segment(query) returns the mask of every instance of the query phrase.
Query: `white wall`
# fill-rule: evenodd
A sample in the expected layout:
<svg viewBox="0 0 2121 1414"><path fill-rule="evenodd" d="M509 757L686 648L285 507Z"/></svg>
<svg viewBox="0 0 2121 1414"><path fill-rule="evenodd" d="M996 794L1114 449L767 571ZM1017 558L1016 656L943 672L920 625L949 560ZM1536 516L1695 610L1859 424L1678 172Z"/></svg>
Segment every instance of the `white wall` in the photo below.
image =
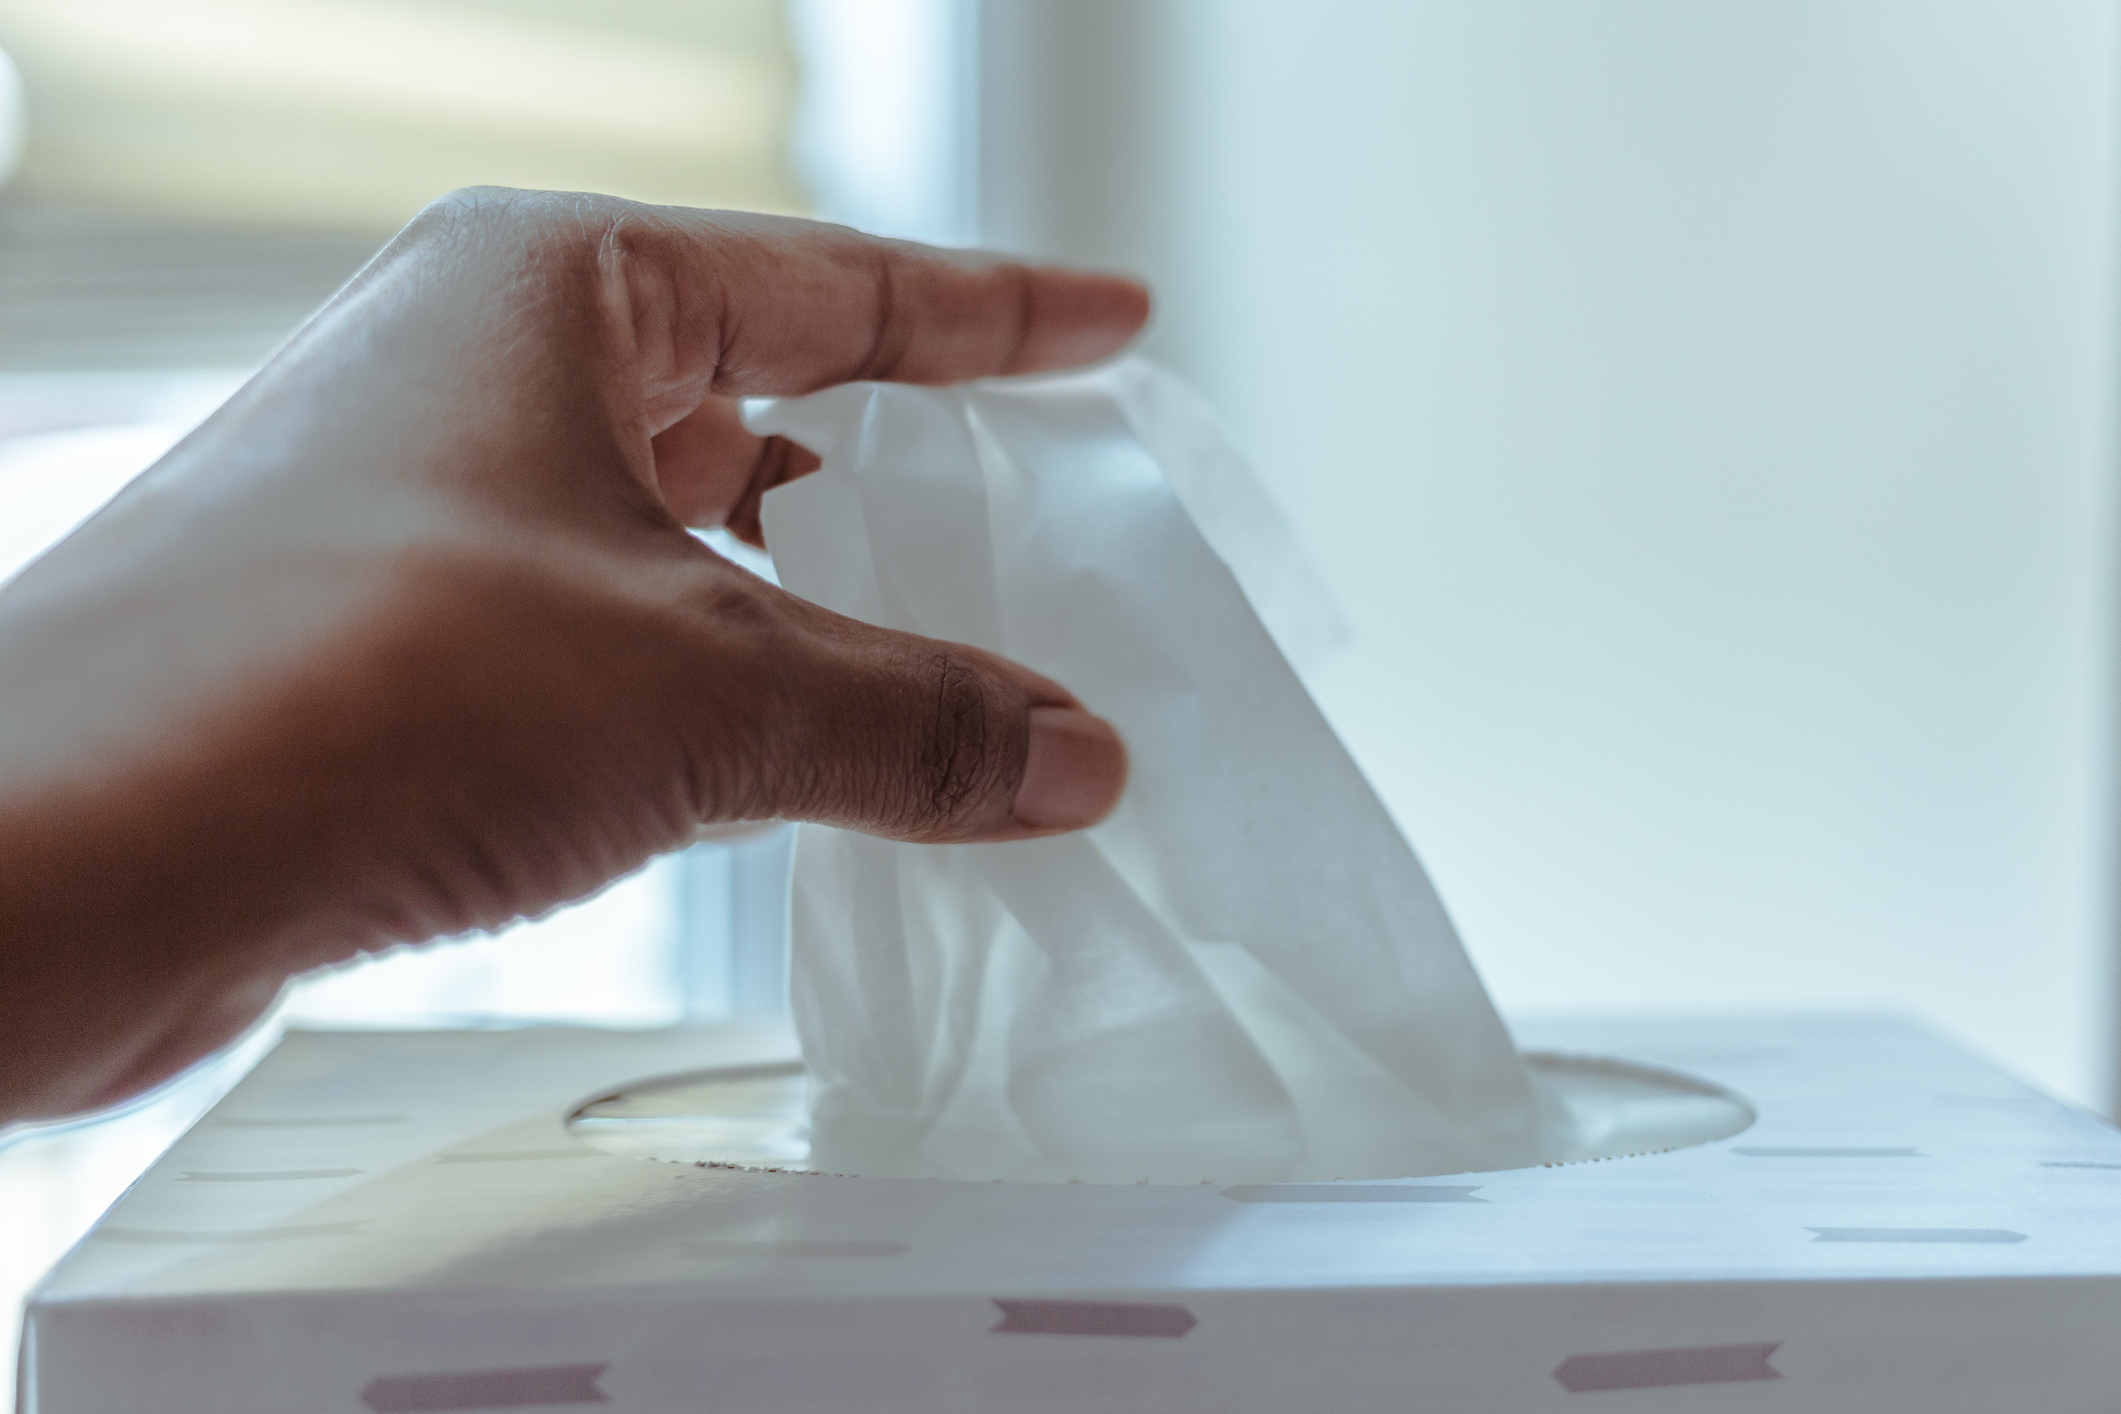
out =
<svg viewBox="0 0 2121 1414"><path fill-rule="evenodd" d="M971 165L976 159L970 105L976 100L975 13L971 0L785 0L790 32L801 75L793 125L794 158L811 215L879 234L943 245L967 245L977 237Z"/></svg>
<svg viewBox="0 0 2121 1414"><path fill-rule="evenodd" d="M983 206L989 241L1147 269L1164 296L1156 346L1209 391L1346 602L1361 638L1314 682L1330 715L1424 855L1505 1009L1886 1005L1918 1011L2079 1100L2107 1103L2111 529L2116 15L2106 2L1576 0L985 0Z"/></svg>

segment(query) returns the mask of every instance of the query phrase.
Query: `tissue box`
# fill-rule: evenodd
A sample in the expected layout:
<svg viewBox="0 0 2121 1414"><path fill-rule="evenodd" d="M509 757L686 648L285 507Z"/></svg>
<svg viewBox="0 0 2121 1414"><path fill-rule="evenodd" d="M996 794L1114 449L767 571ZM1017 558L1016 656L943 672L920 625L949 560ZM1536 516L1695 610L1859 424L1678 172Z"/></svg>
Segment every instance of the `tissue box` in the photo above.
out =
<svg viewBox="0 0 2121 1414"><path fill-rule="evenodd" d="M770 1024L665 1032L295 1033L139 1182L45 1283L26 1313L21 1414L343 1414L609 1406L620 1411L1348 1411L1725 1410L1883 1411L2112 1410L2121 1372L2121 1136L1908 1023L1889 1019L1558 1020L1516 1028L1527 1047L1606 1054L1687 1071L1745 1094L1760 1117L1744 1134L1689 1150L1578 1165L1391 1183L1201 1187L985 1184L737 1171L602 1154L573 1140L564 1121L580 1104L658 1074L787 1058L792 1039Z"/></svg>

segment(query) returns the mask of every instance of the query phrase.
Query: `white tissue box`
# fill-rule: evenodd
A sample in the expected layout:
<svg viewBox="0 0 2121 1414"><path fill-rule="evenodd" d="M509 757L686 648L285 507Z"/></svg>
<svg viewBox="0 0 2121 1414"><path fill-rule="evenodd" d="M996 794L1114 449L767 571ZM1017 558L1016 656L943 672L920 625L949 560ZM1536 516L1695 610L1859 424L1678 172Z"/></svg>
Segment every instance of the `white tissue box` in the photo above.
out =
<svg viewBox="0 0 2121 1414"><path fill-rule="evenodd" d="M1890 1411L2113 1410L2121 1393L2121 1136L1909 1024L1880 1018L1550 1021L1516 1028L1527 1047L1607 1054L1688 1071L1744 1094L1760 1118L1735 1138L1684 1151L1579 1165L1383 1184L1196 1187L982 1184L730 1171L608 1155L582 1147L563 1125L579 1104L649 1076L791 1055L787 1033L762 1024L674 1032L295 1033L142 1179L44 1284L25 1321L20 1414L341 1414L608 1406L618 1411L1267 1411L1806 1410Z"/></svg>

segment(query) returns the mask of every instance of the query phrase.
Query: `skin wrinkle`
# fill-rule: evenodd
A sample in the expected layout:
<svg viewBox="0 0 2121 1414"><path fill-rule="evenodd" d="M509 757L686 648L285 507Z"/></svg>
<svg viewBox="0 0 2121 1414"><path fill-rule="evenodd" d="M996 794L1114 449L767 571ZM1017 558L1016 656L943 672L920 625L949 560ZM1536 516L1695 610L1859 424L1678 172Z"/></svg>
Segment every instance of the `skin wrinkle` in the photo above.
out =
<svg viewBox="0 0 2121 1414"><path fill-rule="evenodd" d="M1019 267L1015 275L1016 295L1016 323L1013 340L1007 356L1001 362L1001 368L1010 373L1021 371L1023 358L1034 324L1035 293L1034 289L1035 273L1027 267Z"/></svg>
<svg viewBox="0 0 2121 1414"><path fill-rule="evenodd" d="M457 822L449 832L454 846L449 855L437 858L454 858L456 878L435 868L421 867L419 877L429 901L422 918L412 921L393 940L416 941L424 930L429 936L454 934L504 921L511 915L509 901L526 893L523 880L515 876L521 861L514 861L482 837L475 827L476 801L465 801L460 793L450 802Z"/></svg>
<svg viewBox="0 0 2121 1414"><path fill-rule="evenodd" d="M976 675L960 660L947 653L935 655L936 703L933 749L934 788L929 801L944 820L954 820L987 771L986 701Z"/></svg>
<svg viewBox="0 0 2121 1414"><path fill-rule="evenodd" d="M739 712L727 699L766 678L771 690L779 687L766 665L792 656L780 645L792 637L775 604L758 594L749 575L700 546L702 553L717 561L713 576L691 595L684 607L687 617L702 631L716 633L728 650L717 665L721 670L712 679L697 684L694 711L713 723L726 723ZM763 803L764 787L756 756L713 749L721 743L717 734L709 730L680 738L687 743L682 779L691 795L692 821L751 818ZM783 748L774 755L796 754ZM768 708L769 720L780 715Z"/></svg>
<svg viewBox="0 0 2121 1414"><path fill-rule="evenodd" d="M751 259L751 237L738 223L727 230L732 258L695 274L713 284L711 327L715 332L708 389L713 395L732 399L756 395L769 395L766 386L772 380L747 364L744 353L749 327L744 316L746 302L739 296ZM807 385L774 389L770 396L810 391Z"/></svg>
<svg viewBox="0 0 2121 1414"><path fill-rule="evenodd" d="M549 567L515 563L513 556L478 570L460 564L439 565L440 583L414 573L401 588L406 599L448 601L463 618L503 632L511 619L549 624L556 651L582 644L573 661L526 660L505 677L472 690L562 701L554 692L572 692L570 718L521 732L522 745L477 734L455 744L437 740L431 779L441 784L439 793L416 777L403 799L378 802L383 820L424 811L434 828L399 852L423 869L464 870L468 875L454 890L443 883L411 889L432 931L454 932L507 919L508 909L477 897L480 885L491 885L497 900L549 896L552 902L594 886L606 860L556 850L540 822L563 816L606 793L564 753L537 775L510 761L544 754L557 726L563 739L577 736L601 720L625 717L631 679L614 680L607 665L629 638L653 639L665 611L652 603L626 606L585 572L571 589L526 580ZM458 669L410 636L382 675L433 687L413 700L386 707L382 728L391 736L403 735L395 723L409 713L415 722L446 708ZM533 830L506 853L512 866L482 878L464 852L493 808L497 792L516 806ZM576 605L601 603L609 628L625 628L624 639L582 640L564 631ZM619 748L611 753L618 778L653 779L632 757L654 757L657 751ZM350 775L355 782L373 770L357 760Z"/></svg>
<svg viewBox="0 0 2121 1414"><path fill-rule="evenodd" d="M900 363L905 352L903 339L894 339L898 298L895 261L889 251L879 246L872 256L875 307L870 344L847 381L877 381L887 379ZM898 348L888 348L891 343L898 343Z"/></svg>
<svg viewBox="0 0 2121 1414"><path fill-rule="evenodd" d="M708 376L708 387L712 395L728 398L744 396L741 375L731 371L736 353L743 345L745 326L736 300L731 299L718 270L713 277L716 287L715 297L712 302L713 315L709 323L714 331L711 370Z"/></svg>
<svg viewBox="0 0 2121 1414"><path fill-rule="evenodd" d="M656 245L658 233L627 217L610 221L597 241L597 265L605 274L606 319L628 343L618 367L623 375L629 370L642 388L643 429L650 440L697 408L712 380L712 361L705 377L689 377L678 347L684 321L686 281L676 277L666 260L643 254L642 244Z"/></svg>
<svg viewBox="0 0 2121 1414"><path fill-rule="evenodd" d="M279 987L251 979L230 979L223 991L202 989L196 1023L215 1049L234 1041L276 1000ZM115 1104L151 1089L177 1076L194 1060L186 1047L165 1035L108 1082L92 1102L93 1107Z"/></svg>
<svg viewBox="0 0 2121 1414"><path fill-rule="evenodd" d="M643 330L650 322L646 314L652 297L638 289L640 267L621 220L609 221L594 242L595 265L601 277L601 323L616 335L623 336L623 347L614 348L621 377L631 372L643 382L648 407L652 409L659 391L654 386L656 381L648 366L653 360L643 350ZM659 339L657 353L663 354L665 340Z"/></svg>

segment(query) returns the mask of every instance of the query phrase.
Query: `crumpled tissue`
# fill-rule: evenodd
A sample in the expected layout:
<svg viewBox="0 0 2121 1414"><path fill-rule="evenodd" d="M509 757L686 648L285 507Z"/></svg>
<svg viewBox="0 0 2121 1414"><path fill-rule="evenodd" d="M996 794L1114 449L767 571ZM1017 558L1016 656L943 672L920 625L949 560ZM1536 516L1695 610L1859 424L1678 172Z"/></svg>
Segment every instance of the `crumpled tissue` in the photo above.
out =
<svg viewBox="0 0 2121 1414"><path fill-rule="evenodd" d="M1135 356L1085 372L934 388L859 383L752 409L750 424L818 452L823 469L766 496L765 533L783 586L848 617L1002 653L1064 684L1128 743L1133 775L1116 813L1087 833L1002 844L917 845L806 824L793 869L791 1003L810 1074L811 1168L864 1175L1041 1181L1196 1183L1411 1176L1523 1166L1541 1157L1542 1105L1419 862L1309 696L1286 656L1331 635L1333 614L1283 528L1197 398L1169 374Z"/></svg>

